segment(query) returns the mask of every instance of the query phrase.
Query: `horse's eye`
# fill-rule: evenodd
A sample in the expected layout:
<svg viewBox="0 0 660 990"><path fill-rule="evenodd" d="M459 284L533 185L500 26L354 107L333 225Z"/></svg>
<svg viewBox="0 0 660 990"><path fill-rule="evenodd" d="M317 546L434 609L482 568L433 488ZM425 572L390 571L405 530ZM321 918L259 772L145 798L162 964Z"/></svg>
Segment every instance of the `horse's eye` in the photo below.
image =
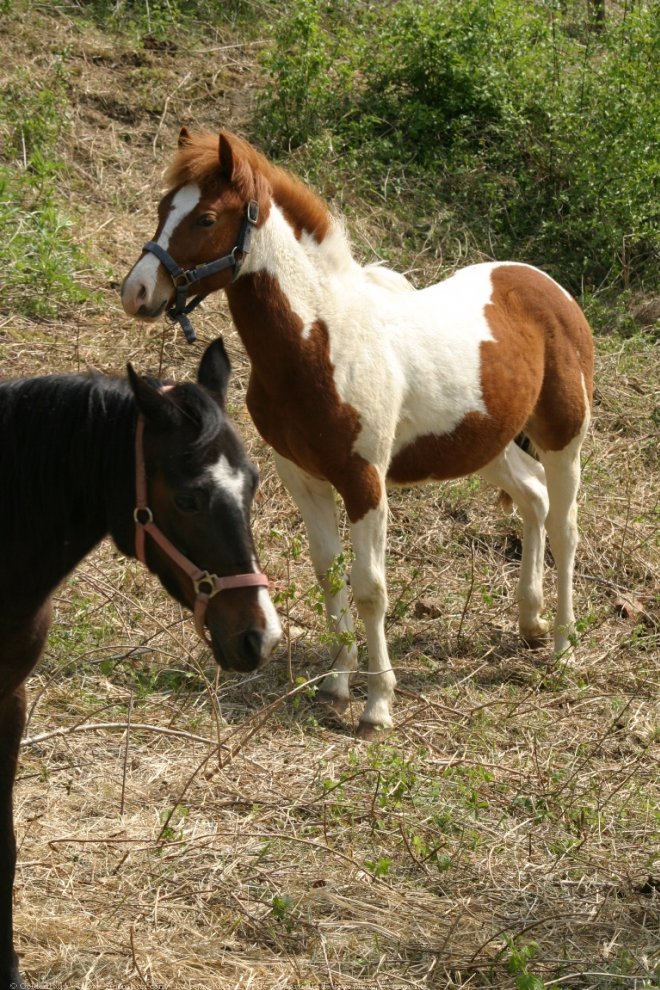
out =
<svg viewBox="0 0 660 990"><path fill-rule="evenodd" d="M190 514L198 512L200 509L200 499L196 492L182 492L174 495L174 502L176 506L181 512Z"/></svg>
<svg viewBox="0 0 660 990"><path fill-rule="evenodd" d="M215 222L215 217L211 214L203 214L198 218L196 222L198 226L207 227L212 226Z"/></svg>

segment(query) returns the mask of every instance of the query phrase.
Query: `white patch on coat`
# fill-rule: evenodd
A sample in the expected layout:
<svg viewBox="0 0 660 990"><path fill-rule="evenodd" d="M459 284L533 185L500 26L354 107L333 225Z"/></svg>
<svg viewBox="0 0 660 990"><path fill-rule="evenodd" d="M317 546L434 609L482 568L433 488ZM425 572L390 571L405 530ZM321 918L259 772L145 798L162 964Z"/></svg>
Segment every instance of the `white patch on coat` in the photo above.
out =
<svg viewBox="0 0 660 990"><path fill-rule="evenodd" d="M340 399L359 411L361 428L353 449L385 474L391 458L422 435L450 435L470 412L487 415L481 383L481 344L494 340L485 312L493 294L492 272L504 263L482 263L462 269L442 282L421 290L407 289L404 277L355 262L341 224L334 221L321 243L305 231L298 239L281 210L273 204L267 220L255 235L245 271L264 271L276 278L293 311L303 323L303 338L309 338L315 323L321 318L328 328L330 357L334 370L334 380Z"/></svg>
<svg viewBox="0 0 660 990"><path fill-rule="evenodd" d="M406 292L413 291L416 289L409 280L402 274L386 267L380 263L373 263L365 266L363 270L365 276L384 289L397 292Z"/></svg>

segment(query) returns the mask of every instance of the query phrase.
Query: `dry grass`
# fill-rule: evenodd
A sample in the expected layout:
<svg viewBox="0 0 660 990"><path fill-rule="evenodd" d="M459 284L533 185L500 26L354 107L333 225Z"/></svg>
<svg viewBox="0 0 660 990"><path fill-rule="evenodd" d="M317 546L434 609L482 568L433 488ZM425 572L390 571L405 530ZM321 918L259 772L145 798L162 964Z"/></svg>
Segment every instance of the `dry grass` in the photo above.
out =
<svg viewBox="0 0 660 990"><path fill-rule="evenodd" d="M104 544L59 592L50 647L29 685L30 717L17 792L16 931L25 971L35 982L87 990L130 988L291 988L499 987L640 988L656 985L660 954L660 869L658 865L657 715L658 675L657 439L651 417L658 404L658 355L640 338L598 340L598 407L586 449L576 596L583 627L575 665L557 665L548 652L526 652L514 634L519 529L515 520L497 515L494 496L470 480L392 495L388 635L399 683L394 734L370 747L354 741L350 718L335 723L316 709L307 687L288 678L314 679L328 661L314 580L298 515L282 488L242 404L249 369L221 298L207 305L195 323L202 343L223 332L234 362L231 409L263 476L253 519L263 565L281 590L293 589L286 622L292 634L263 673L221 680L182 612L141 568ZM211 38L202 50L136 53L66 17L38 14L12 25L12 56L2 73L29 63L37 83L63 58L75 99L63 149L69 168L66 188L80 241L93 265L79 276L103 301L53 322L36 324L6 314L0 321L3 375L90 367L119 373L125 364L180 379L193 374L200 348L190 348L168 327L144 328L124 318L115 287L151 230L162 168L180 123L241 126L248 103L251 53L232 38ZM362 240L378 240L378 223L370 218Z"/></svg>

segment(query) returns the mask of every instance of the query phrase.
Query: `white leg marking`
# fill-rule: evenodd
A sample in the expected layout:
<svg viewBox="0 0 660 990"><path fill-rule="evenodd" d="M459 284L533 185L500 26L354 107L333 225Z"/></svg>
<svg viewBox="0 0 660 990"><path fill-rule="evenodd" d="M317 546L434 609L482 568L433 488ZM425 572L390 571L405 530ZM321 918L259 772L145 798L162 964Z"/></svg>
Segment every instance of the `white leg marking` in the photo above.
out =
<svg viewBox="0 0 660 990"><path fill-rule="evenodd" d="M385 555L387 528L387 499L384 493L379 506L369 511L364 518L350 526L355 557L351 575L351 584L357 608L365 626L368 654L368 693L367 702L360 721L360 727L363 734L376 727L388 728L392 726L390 706L396 684L396 679L391 667L385 635L385 617L387 606Z"/></svg>
<svg viewBox="0 0 660 990"><path fill-rule="evenodd" d="M321 683L320 690L335 699L338 707L345 705L349 698L349 676L357 668L357 650L345 581L338 580L339 576L329 576L329 572L342 550L338 531L337 514L334 491L330 483L310 476L288 460L274 453L275 464L279 475L300 510L308 535L311 555L317 578L323 590L328 628L331 634L337 635L339 642L333 649L333 671Z"/></svg>
<svg viewBox="0 0 660 990"><path fill-rule="evenodd" d="M575 619L573 607L573 584L575 556L578 542L577 509L577 496L580 480L580 451L583 439L582 434L561 451L540 453L545 468L550 504L546 525L557 570L557 608L555 628L555 653L562 654L569 649L575 628Z"/></svg>
<svg viewBox="0 0 660 990"><path fill-rule="evenodd" d="M548 512L548 495L543 467L514 443L510 443L501 454L479 472L484 479L508 493L518 508L523 522L523 543L518 590L519 614L519 627L521 636L531 642L544 636L548 630L548 624L541 616L543 605L543 574L545 543L545 522Z"/></svg>

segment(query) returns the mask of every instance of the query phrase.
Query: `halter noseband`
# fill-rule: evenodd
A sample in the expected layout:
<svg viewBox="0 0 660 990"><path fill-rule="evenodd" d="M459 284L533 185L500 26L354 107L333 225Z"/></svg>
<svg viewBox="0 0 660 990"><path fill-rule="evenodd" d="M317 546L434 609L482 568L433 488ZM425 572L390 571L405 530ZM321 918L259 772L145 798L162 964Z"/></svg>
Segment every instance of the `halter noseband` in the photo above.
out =
<svg viewBox="0 0 660 990"><path fill-rule="evenodd" d="M234 270L233 279L237 279L244 257L249 251L252 232L258 221L259 205L254 199L247 203L236 244L231 253L213 261L191 269L183 270L166 250L155 241L149 241L144 245L143 250L154 254L167 270L175 286L176 293L174 305L168 309L166 314L171 321L180 325L189 344L196 340L195 332L187 315L205 299L209 293L198 294L190 303L185 304L190 287L199 281L232 266Z"/></svg>
<svg viewBox="0 0 660 990"><path fill-rule="evenodd" d="M200 637L208 646L212 646L205 629L205 618L208 601L218 593L227 589L260 586L268 587L269 583L267 576L262 573L248 573L226 577L220 577L198 567L179 551L154 523L152 510L148 506L146 472L143 447L144 421L143 415L138 415L136 431L136 506L134 510L134 520L136 525L135 542L136 557L146 566L145 545L145 534L148 533L152 538L165 552L191 579L196 595L193 613L195 629Z"/></svg>

